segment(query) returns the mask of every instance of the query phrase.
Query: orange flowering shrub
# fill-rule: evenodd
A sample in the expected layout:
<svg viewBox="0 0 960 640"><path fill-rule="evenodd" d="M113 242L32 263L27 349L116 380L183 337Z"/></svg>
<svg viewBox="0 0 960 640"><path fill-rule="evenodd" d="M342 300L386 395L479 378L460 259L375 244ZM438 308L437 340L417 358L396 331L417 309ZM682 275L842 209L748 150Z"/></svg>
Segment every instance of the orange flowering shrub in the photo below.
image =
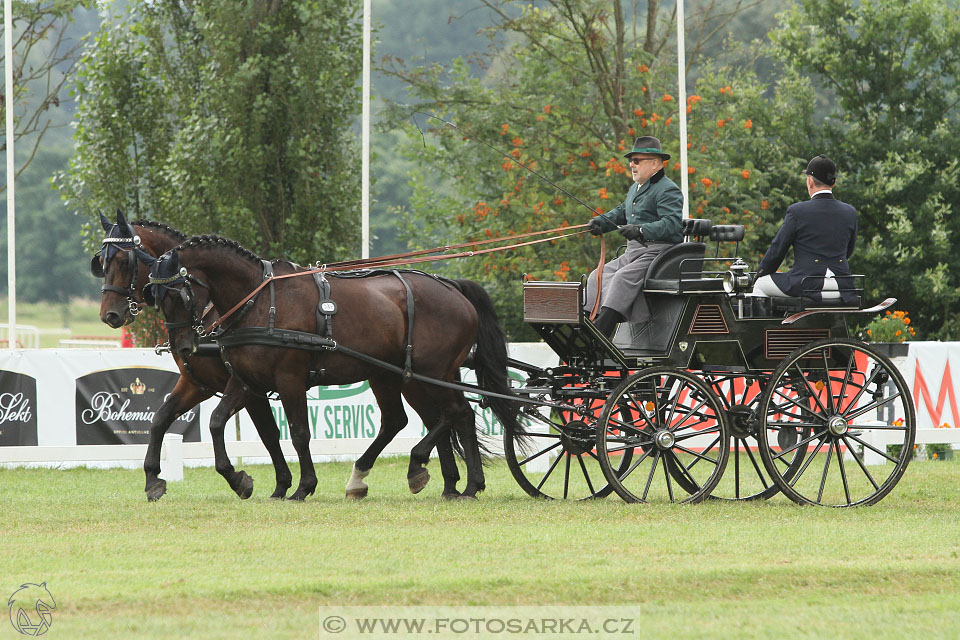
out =
<svg viewBox="0 0 960 640"><path fill-rule="evenodd" d="M888 310L885 315L875 319L867 325L866 333L868 338L871 342L904 342L916 336L915 329L911 326L911 321L907 311L896 311L892 312Z"/></svg>

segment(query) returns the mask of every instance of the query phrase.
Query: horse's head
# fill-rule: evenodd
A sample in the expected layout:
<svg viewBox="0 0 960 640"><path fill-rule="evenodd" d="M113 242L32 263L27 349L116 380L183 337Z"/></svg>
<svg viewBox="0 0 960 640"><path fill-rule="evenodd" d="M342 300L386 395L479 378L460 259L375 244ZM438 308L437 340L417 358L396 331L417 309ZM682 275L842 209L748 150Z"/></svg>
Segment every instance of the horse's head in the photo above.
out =
<svg viewBox="0 0 960 640"><path fill-rule="evenodd" d="M100 249L91 259L91 271L94 276L103 278L100 318L107 325L116 328L132 321L139 309L136 290L146 282L147 269L140 269L141 263L148 267L156 260L142 249L139 237L125 219L122 212L118 210L116 223L111 223L101 212L99 215L101 224L106 234Z"/></svg>
<svg viewBox="0 0 960 640"><path fill-rule="evenodd" d="M187 357L195 352L199 343L199 338L203 329L202 325L203 313L209 302L209 288L204 282L206 276L197 270L191 273L179 263L179 253L175 249L165 253L152 265L147 286L143 290L145 301L161 310L166 321L165 325L170 343L171 352L182 357Z"/></svg>

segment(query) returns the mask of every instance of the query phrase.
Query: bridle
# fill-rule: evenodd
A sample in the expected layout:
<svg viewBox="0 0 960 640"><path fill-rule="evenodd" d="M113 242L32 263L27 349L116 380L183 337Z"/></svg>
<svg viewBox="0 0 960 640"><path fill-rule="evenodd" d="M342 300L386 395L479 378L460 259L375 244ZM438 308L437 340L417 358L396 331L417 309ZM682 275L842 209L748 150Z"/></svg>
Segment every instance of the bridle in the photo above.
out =
<svg viewBox="0 0 960 640"><path fill-rule="evenodd" d="M168 332L173 329L192 328L201 339L208 335L203 326L203 319L212 306L212 302L199 311L192 284L211 290L207 284L190 274L185 267L181 267L174 275L166 277L156 277L151 273L148 279L148 287L153 287L152 294L154 306L159 309L160 302L166 290L176 291L190 316L189 320L174 322L164 321L164 328ZM171 286L180 283L184 286L177 287Z"/></svg>
<svg viewBox="0 0 960 640"><path fill-rule="evenodd" d="M101 288L101 294L108 292L116 293L125 297L128 303L128 314L134 319L140 312L140 304L136 299L136 285L140 261L149 264L154 258L140 248L141 242L139 235L134 235L130 237L107 237L103 239L101 250L94 255L94 261L97 261L97 256L101 254L104 258L104 268L101 269L103 278L105 275L105 267L114 256L107 257L110 252L108 248L111 244L115 247L116 253L125 250L128 267L130 271L130 281L126 288L104 283Z"/></svg>

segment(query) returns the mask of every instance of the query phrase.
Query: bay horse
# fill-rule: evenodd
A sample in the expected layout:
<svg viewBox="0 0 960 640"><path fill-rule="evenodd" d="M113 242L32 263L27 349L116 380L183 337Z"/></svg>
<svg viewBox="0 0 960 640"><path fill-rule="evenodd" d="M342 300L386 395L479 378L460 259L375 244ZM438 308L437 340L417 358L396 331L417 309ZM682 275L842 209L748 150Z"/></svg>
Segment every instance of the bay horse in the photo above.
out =
<svg viewBox="0 0 960 640"><path fill-rule="evenodd" d="M378 271L310 277L305 269L286 262L269 263L231 240L213 235L195 236L165 254L153 265L145 299L156 304L165 315L171 348L183 358L197 351L199 311L208 298L227 321L217 339L232 375L223 396L210 421L218 471L226 476L234 470L222 444L225 422L249 396L276 391L289 419L292 440L300 461L301 480L291 499L302 500L315 491L317 481L310 454L306 390L315 385L344 385L368 379L382 413L382 425L371 448L377 454L407 423L401 397L419 414L429 433L411 451L407 482L412 484L427 480L426 467L431 449L445 440L461 444L468 478L462 497L473 498L485 488L475 417L462 391L421 381L418 375L448 383L459 381L459 369L474 348L473 361L480 388L506 396L485 399L508 433L519 439L525 435L518 420L519 404L508 399L506 339L488 294L478 284L464 280L451 281L419 272ZM351 482L365 477L373 463L363 457L356 462ZM277 341L276 335L297 336L298 344ZM440 455L440 464L446 480L445 457ZM253 298L247 295L268 281Z"/></svg>
<svg viewBox="0 0 960 640"><path fill-rule="evenodd" d="M147 283L150 267L156 258L187 239L186 235L166 225L157 222L142 220L129 223L118 209L116 223L112 223L100 212L100 222L106 234L103 246L91 260L91 273L104 279L100 310L101 321L115 329L133 321L142 299L142 290ZM143 466L146 478L145 491L149 501L159 500L166 492L166 481L160 478L160 454L163 437L175 420L188 410L226 388L230 376L215 348L213 355L172 354L180 372L180 377L170 394L156 412L150 428L149 442ZM275 469L276 486L271 498L283 499L292 483L292 476L280 446L280 433L268 401L264 398L256 396L249 399L244 406L269 454ZM241 499L249 498L253 490L253 479L243 472L227 480ZM217 316L213 312L206 320L211 323Z"/></svg>

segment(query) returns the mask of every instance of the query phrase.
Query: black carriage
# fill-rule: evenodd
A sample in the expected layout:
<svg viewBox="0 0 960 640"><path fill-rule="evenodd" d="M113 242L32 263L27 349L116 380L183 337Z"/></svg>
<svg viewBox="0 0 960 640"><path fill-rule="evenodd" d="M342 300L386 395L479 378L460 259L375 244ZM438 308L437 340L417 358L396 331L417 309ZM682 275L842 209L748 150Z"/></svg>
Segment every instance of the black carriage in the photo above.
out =
<svg viewBox="0 0 960 640"><path fill-rule="evenodd" d="M528 377L517 393L544 405L526 404L524 411L532 436L521 446L506 438L505 451L512 474L530 495L567 499L601 497L615 492L629 502L696 502L708 497L739 500L767 498L781 491L797 503L848 506L874 504L893 489L907 466L915 435L914 407L909 390L895 365L874 347L852 337L846 321L851 314L875 313L892 305L895 299L864 309L862 277L857 275L836 301L752 296L749 267L735 256L745 230L740 225L713 225L707 220L685 220L685 241L668 249L653 261L643 286L653 315L643 326L623 323L610 341L595 328L584 309L584 282L524 282L524 319L560 357L560 365L544 369L513 361ZM721 244L732 243L733 257L720 257Z"/></svg>

